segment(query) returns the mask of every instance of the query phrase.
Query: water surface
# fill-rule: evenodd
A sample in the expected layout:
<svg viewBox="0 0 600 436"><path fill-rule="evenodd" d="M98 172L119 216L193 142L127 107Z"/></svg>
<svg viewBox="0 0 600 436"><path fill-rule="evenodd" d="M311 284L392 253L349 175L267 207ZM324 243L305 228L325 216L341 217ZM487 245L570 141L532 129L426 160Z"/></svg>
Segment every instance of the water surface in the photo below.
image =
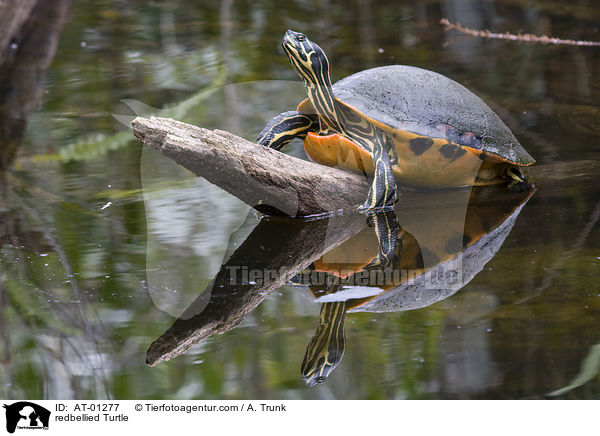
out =
<svg viewBox="0 0 600 436"><path fill-rule="evenodd" d="M0 331L0 396L4 398L54 399L161 398L277 399L598 398L600 275L600 139L600 59L596 48L534 45L475 39L442 30L441 16L470 27L502 32L548 34L566 39L600 40L598 11L592 2L502 0L494 2L377 2L365 0L342 6L328 2L211 2L155 1L150 7L134 1L73 2L44 82L40 106L29 115L27 128L3 185L0 207ZM342 360L324 383L307 388L299 372L305 351L318 326L323 295L306 284L282 283L271 290L252 284L256 306L222 334L212 334L179 354L150 367L146 362L148 349L182 317L189 319L191 303L206 305L223 293L213 286L226 262L268 263L276 253L311 253L317 260L354 231L361 239L344 252L354 254L373 240L364 220L299 223L260 220L260 215L224 191L192 175L152 149L143 149L125 125L136 115L159 114L209 128L223 128L252 140L271 116L294 107L304 98L302 86L278 45L288 27L306 33L328 52L334 81L364 68L397 63L414 65L446 74L478 94L497 112L538 162L531 178L538 189L525 204L502 197L483 206L473 223L491 222L486 231L464 228L480 236L513 217L502 241L495 239L494 251L463 288L420 304L417 299L388 311L351 309L345 316L345 352ZM427 209L427 200L417 199L408 207L397 206L400 222L407 230L405 246L428 235L447 244L451 238L435 229L463 228L471 193L465 192L459 213L447 208ZM302 157L301 143L295 142L283 151Z"/></svg>

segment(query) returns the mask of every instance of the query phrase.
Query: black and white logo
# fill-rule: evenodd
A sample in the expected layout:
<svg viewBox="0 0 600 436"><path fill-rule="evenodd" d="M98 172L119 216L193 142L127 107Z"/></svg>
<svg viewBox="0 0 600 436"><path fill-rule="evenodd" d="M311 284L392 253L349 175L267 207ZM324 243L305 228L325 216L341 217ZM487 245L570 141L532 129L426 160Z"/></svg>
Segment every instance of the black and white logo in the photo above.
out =
<svg viewBox="0 0 600 436"><path fill-rule="evenodd" d="M51 412L45 408L34 403L23 401L3 406L6 410L6 428L9 433L14 433L16 429L48 429L50 416Z"/></svg>

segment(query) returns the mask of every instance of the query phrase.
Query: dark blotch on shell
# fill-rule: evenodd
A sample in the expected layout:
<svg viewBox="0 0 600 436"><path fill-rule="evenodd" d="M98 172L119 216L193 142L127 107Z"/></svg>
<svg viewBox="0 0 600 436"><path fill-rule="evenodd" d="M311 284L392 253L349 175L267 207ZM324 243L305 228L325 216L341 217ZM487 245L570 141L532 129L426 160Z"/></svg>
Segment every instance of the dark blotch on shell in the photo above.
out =
<svg viewBox="0 0 600 436"><path fill-rule="evenodd" d="M434 141L430 138L418 137L419 138L414 138L409 141L409 148L414 154L418 156L422 154L426 151L433 145Z"/></svg>
<svg viewBox="0 0 600 436"><path fill-rule="evenodd" d="M445 251L449 254L454 254L460 252L463 248L463 239L462 235L456 235L449 239L445 247Z"/></svg>
<svg viewBox="0 0 600 436"><path fill-rule="evenodd" d="M469 235L465 234L463 237L463 248L465 248L469 245L472 240L472 239Z"/></svg>
<svg viewBox="0 0 600 436"><path fill-rule="evenodd" d="M463 148L450 143L442 145L439 150L442 155L447 159L452 160L456 160L467 152Z"/></svg>
<svg viewBox="0 0 600 436"><path fill-rule="evenodd" d="M420 252L418 252L415 256L413 263L413 268L418 269L420 269L425 267L423 258L423 254Z"/></svg>
<svg viewBox="0 0 600 436"><path fill-rule="evenodd" d="M425 267L432 267L440 263L440 258L433 252L425 247L422 247L421 250L422 258L424 266Z"/></svg>

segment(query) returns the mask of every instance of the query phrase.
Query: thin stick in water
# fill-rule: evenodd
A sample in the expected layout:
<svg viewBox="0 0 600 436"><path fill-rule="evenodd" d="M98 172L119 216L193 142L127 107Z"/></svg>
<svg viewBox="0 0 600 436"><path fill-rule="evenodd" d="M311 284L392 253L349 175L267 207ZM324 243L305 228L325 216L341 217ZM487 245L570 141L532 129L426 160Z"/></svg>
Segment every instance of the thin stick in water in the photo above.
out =
<svg viewBox="0 0 600 436"><path fill-rule="evenodd" d="M462 33L475 37L490 39L500 39L532 43L547 44L564 45L587 46L600 46L600 42L575 40L566 40L553 37L549 37L545 35L539 36L531 34L512 34L507 32L503 33L493 33L488 30L478 30L465 27L458 23L454 24L444 17L439 21L445 28L446 31L451 30L456 30Z"/></svg>

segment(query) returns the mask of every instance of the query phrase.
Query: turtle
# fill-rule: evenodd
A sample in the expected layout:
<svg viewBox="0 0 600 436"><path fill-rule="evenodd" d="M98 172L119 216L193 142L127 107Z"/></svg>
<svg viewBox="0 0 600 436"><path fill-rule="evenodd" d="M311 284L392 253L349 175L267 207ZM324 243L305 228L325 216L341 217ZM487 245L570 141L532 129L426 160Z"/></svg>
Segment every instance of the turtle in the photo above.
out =
<svg viewBox="0 0 600 436"><path fill-rule="evenodd" d="M416 67L403 65L382 66L360 71L331 84L329 61L323 49L302 34L288 29L282 41L283 50L304 83L308 98L300 102L296 110L279 114L268 122L257 138L258 143L278 150L295 138L304 139L304 147L309 159L319 163L362 172L373 177L366 201L358 208L364 212L392 208L398 198L396 179L404 184L432 188L489 185L504 182L515 184L527 181L519 169L535 162L496 113L477 96L459 83L441 74Z"/></svg>

